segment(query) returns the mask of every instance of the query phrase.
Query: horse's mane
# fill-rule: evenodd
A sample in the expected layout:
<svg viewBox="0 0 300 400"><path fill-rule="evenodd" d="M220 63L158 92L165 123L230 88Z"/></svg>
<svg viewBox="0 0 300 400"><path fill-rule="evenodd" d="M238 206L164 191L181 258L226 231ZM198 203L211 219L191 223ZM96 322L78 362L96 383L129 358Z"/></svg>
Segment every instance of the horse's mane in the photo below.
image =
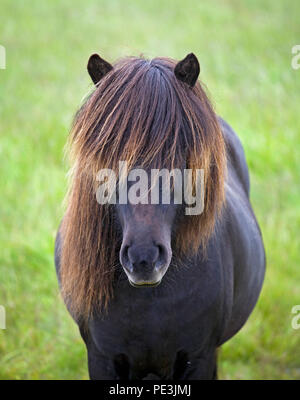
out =
<svg viewBox="0 0 300 400"><path fill-rule="evenodd" d="M61 227L62 240L61 269L62 292L66 302L75 314L88 318L94 308L102 309L106 307L113 293L114 270L118 262L119 246L111 206L98 204L96 198L96 172L103 168L110 168L117 171L119 161L127 161L129 168L136 166L173 169L178 168L204 169L205 197L205 206L202 214L193 216L185 216L175 233L177 254L191 254L197 252L200 246L204 248L214 229L216 218L221 209L224 197L225 154L223 137L216 115L200 82L192 88L177 79L174 74L175 61L164 58L156 58L150 61L140 58L126 58L116 63L111 71L101 80L75 116L70 137L70 150L73 162L72 179L68 196L68 206Z"/></svg>

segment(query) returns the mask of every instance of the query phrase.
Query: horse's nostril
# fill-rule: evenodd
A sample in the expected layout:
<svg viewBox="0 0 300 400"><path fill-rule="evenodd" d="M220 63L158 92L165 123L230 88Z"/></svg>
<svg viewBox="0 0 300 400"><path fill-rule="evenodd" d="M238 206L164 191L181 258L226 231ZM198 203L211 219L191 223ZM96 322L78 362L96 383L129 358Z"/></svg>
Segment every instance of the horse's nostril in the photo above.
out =
<svg viewBox="0 0 300 400"><path fill-rule="evenodd" d="M128 258L128 252L129 246L125 246L124 251L124 256L127 260Z"/></svg>
<svg viewBox="0 0 300 400"><path fill-rule="evenodd" d="M167 250L165 246L159 244L158 246L157 244L158 252L158 261L162 263L165 262L166 262L167 258Z"/></svg>
<svg viewBox="0 0 300 400"><path fill-rule="evenodd" d="M124 266L125 265L129 263L129 257L128 253L129 247L130 246L126 245L121 249L121 255L120 253L121 258L120 256L121 262Z"/></svg>
<svg viewBox="0 0 300 400"><path fill-rule="evenodd" d="M164 249L162 245L157 245L158 249L158 257L159 259L163 258L164 253Z"/></svg>

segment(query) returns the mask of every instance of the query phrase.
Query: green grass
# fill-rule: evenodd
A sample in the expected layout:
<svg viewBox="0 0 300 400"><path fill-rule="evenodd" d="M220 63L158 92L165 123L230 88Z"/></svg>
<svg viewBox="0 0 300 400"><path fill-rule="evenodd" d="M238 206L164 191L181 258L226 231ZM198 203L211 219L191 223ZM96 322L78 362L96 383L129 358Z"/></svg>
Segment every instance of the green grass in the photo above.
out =
<svg viewBox="0 0 300 400"><path fill-rule="evenodd" d="M21 1L1 0L0 23L0 44L7 48L7 69L0 71L0 169L1 173L0 240L0 303L7 308L7 330L0 330L0 379L88 379L85 349L77 330L59 297L53 262L53 252L55 233L63 211L61 204L66 190L67 163L63 161L63 151L72 117L82 98L91 87L85 64L90 54L97 51L110 62L125 55L168 56L180 59L192 50L200 58L201 78L208 87L218 112L234 127L243 142L251 174L251 199L262 229L267 255L267 271L265 284L258 304L245 327L220 351L220 379L300 379L300 330L293 330L291 308L300 302L299 234L300 220L300 167L300 121L299 116L300 70L291 69L291 48L300 41L300 4L298 0L199 1L157 0L144 2L131 0L89 1Z"/></svg>

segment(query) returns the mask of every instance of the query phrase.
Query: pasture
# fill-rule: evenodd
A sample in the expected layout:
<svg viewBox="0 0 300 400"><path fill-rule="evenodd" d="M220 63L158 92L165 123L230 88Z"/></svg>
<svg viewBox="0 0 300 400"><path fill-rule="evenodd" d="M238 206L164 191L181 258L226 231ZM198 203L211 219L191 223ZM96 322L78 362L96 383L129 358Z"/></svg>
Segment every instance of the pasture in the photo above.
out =
<svg viewBox="0 0 300 400"><path fill-rule="evenodd" d="M181 59L189 52L196 53L201 65L200 78L206 85L217 111L235 130L243 143L250 170L252 204L261 227L267 255L267 270L264 287L258 303L245 327L220 350L219 379L300 379L300 331L292 328L292 307L300 302L300 258L299 245L300 223L300 71L291 67L292 47L300 42L300 4L298 0L212 1L153 0L146 2L131 0L53 2L32 0L15 2L2 0L0 15L0 44L6 48L6 69L0 69L0 190L1 196L0 219L0 304L6 308L6 330L0 330L0 379L88 379L85 346L59 295L53 260L54 240L57 228L63 213L63 200L67 187L68 162L64 157L64 148L73 116L83 97L93 87L85 67L90 54L97 52L111 63L122 56L143 54L147 57L166 56Z"/></svg>

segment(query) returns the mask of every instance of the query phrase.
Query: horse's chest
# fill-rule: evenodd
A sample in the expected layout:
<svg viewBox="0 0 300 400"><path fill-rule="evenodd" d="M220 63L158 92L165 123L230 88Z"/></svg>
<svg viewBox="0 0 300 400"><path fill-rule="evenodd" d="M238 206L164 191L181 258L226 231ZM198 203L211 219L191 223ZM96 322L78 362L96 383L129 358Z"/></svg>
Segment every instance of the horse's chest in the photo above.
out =
<svg viewBox="0 0 300 400"><path fill-rule="evenodd" d="M165 288L165 293L149 291L147 297L147 290L130 288L126 295L121 293L116 298L106 319L94 322L93 333L97 339L98 345L104 353L108 355L125 354L136 369L141 370L146 367L155 370L158 366L163 373L170 370L175 362L179 352L184 351L187 355L196 356L214 340L219 326L221 307L221 293L217 278L214 282L210 281L203 284L180 287Z"/></svg>

